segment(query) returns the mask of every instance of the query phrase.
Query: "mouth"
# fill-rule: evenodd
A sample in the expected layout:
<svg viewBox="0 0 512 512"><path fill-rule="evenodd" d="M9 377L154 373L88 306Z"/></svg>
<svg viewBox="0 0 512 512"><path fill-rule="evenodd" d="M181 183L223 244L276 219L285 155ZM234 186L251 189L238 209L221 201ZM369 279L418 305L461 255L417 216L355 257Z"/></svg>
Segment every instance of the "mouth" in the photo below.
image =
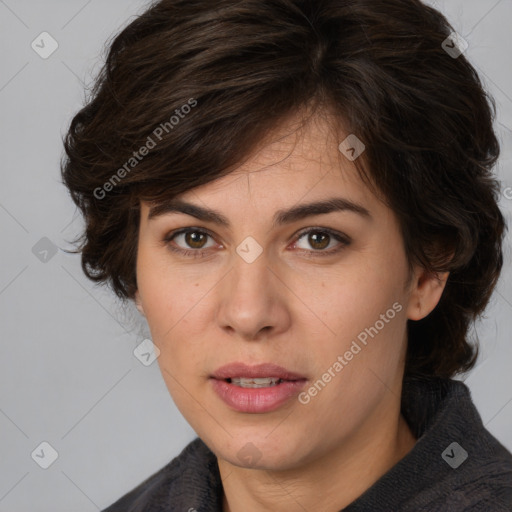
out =
<svg viewBox="0 0 512 512"><path fill-rule="evenodd" d="M231 378L223 379L227 382L236 386L244 388L259 388L270 387L275 386L285 381L285 379L267 377L269 378L248 378L239 377L235 378Z"/></svg>
<svg viewBox="0 0 512 512"><path fill-rule="evenodd" d="M231 408L239 412L252 413L263 413L276 410L296 396L305 385L308 379L304 376L271 363L266 363L254 366L249 366L243 363L231 363L220 368L210 376L214 391Z"/></svg>
<svg viewBox="0 0 512 512"><path fill-rule="evenodd" d="M222 380L240 387L265 387L274 386L286 381L291 381L306 380L306 377L295 372L293 372L273 363L264 363L252 366L239 362L230 363L219 368L211 375L211 378Z"/></svg>

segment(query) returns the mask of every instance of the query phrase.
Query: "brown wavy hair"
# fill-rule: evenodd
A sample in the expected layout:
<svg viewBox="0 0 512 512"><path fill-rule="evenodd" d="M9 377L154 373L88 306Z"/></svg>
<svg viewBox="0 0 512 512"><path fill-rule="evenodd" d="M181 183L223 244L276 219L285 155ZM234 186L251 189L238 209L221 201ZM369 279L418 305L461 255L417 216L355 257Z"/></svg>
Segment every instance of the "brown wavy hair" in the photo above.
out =
<svg viewBox="0 0 512 512"><path fill-rule="evenodd" d="M416 0L163 0L153 4L111 40L104 63L82 108L73 118L63 141L65 152L61 165L62 179L85 219L85 231L76 241L84 272L92 281L109 283L119 298L132 299L137 288L135 267L141 199L160 202L230 173L287 116L307 105L312 113L325 107L367 145L357 169L362 179L380 193L399 220L410 265L419 263L430 272L451 272L436 310L420 321L408 321L408 349L404 377L451 377L474 366L479 346L467 339L470 325L484 311L501 271L504 219L497 204L500 188L491 171L500 152L493 126L495 105L482 86L478 74L463 54L454 59L441 46L453 29L440 12Z"/></svg>

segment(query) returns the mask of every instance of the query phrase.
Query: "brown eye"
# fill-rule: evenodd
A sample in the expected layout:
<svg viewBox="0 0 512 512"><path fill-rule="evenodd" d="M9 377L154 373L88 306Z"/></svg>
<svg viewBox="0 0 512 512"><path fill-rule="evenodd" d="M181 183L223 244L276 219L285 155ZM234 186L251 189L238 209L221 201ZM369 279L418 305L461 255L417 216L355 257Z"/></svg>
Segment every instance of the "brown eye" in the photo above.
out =
<svg viewBox="0 0 512 512"><path fill-rule="evenodd" d="M199 249L203 248L208 236L204 233L195 231L191 231L184 234L184 241L190 248Z"/></svg>
<svg viewBox="0 0 512 512"><path fill-rule="evenodd" d="M325 249L329 244L330 238L331 238L329 234L320 232L310 232L308 235L308 241L311 246L315 249L320 250Z"/></svg>
<svg viewBox="0 0 512 512"><path fill-rule="evenodd" d="M316 228L300 233L294 245L295 248L300 250L303 253L310 253L311 256L328 256L339 252L351 244L351 239L346 235L340 232L333 231L326 228Z"/></svg>
<svg viewBox="0 0 512 512"><path fill-rule="evenodd" d="M171 249L177 252L188 253L186 252L200 254L203 249L206 250L215 246L215 242L212 236L208 232L195 228L186 228L169 234L163 240L166 245Z"/></svg>

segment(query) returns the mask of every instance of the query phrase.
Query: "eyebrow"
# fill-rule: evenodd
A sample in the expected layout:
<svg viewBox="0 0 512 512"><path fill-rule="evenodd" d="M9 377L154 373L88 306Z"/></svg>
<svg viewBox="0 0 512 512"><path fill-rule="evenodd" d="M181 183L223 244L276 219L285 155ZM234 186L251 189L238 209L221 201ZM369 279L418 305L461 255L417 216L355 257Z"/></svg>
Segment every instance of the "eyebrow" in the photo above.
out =
<svg viewBox="0 0 512 512"><path fill-rule="evenodd" d="M278 210L273 217L273 227L295 222L311 216L335 212L346 211L357 214L371 221L372 217L368 209L347 199L338 197L315 202L298 205L286 210ZM150 207L148 215L148 220L170 213L181 213L189 215L205 222L211 222L227 228L231 226L229 220L219 212L180 200L174 200L166 201Z"/></svg>

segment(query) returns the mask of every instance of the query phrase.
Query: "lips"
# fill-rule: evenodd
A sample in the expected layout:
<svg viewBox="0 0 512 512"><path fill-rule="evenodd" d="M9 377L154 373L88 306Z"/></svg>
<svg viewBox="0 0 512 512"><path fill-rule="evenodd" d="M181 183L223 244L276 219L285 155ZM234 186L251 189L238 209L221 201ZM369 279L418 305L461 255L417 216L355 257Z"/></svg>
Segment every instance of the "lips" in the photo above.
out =
<svg viewBox="0 0 512 512"><path fill-rule="evenodd" d="M233 410L242 413L267 413L278 409L288 403L297 396L307 383L307 378L302 375L271 363L266 363L253 366L249 366L243 363L231 363L216 370L210 379L213 390L221 400Z"/></svg>
<svg viewBox="0 0 512 512"><path fill-rule="evenodd" d="M266 363L250 366L243 363L238 362L225 365L219 368L212 374L212 378L220 380L228 380L241 378L248 379L254 378L261 379L266 378L279 379L283 381L293 381L304 380L307 378L300 374L288 370L272 363Z"/></svg>

